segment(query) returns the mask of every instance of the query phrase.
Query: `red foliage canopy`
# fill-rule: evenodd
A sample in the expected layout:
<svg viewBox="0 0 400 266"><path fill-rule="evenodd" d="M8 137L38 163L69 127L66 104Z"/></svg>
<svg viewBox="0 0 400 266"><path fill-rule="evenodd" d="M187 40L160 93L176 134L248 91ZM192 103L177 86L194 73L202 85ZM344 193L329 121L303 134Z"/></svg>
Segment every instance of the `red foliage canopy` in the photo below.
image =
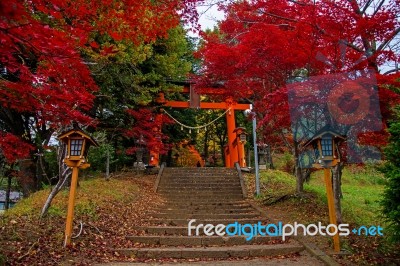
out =
<svg viewBox="0 0 400 266"><path fill-rule="evenodd" d="M160 114L156 114L150 109L143 108L138 110L133 110L131 109L127 110L128 114L132 116L134 123L130 129L125 131L125 136L130 138L134 138L136 141L140 141L142 145L146 146L150 150L157 150L161 154L165 154L168 150L168 146L162 143L169 138L161 132L162 125L171 124L173 121L166 116ZM139 146L128 148L127 153L129 154L133 154Z"/></svg>
<svg viewBox="0 0 400 266"><path fill-rule="evenodd" d="M286 83L299 82L309 77L337 73L350 73L356 70L374 69L375 73L399 70L389 70L387 66L400 59L396 37L400 31L400 23L397 18L400 11L400 2L395 0L379 1L366 1L362 0L352 1L296 1L276 0L237 1L222 7L228 16L220 24L219 31L204 34L205 43L197 55L205 60L199 84L203 86L218 83L224 85L228 94L239 98L248 97L247 92L252 91L256 111L263 114L262 126L269 139L277 139L275 135L284 129L290 129L290 119ZM380 90L381 111L384 121L388 117L391 104L398 103L394 93L387 89L390 85L399 86L393 78L386 79L379 75L377 80Z"/></svg>
<svg viewBox="0 0 400 266"><path fill-rule="evenodd" d="M7 163L11 164L15 162L19 159L25 158L33 149L33 147L12 134L7 133L5 134L0 135L0 150L2 150L5 157Z"/></svg>
<svg viewBox="0 0 400 266"><path fill-rule="evenodd" d="M30 1L12 0L0 2L0 70L1 74L0 85L0 105L4 112L27 114L32 117L36 127L57 127L68 124L73 120L85 124L94 122L84 113L91 108L94 97L92 93L97 90L97 86L93 80L87 66L81 57L80 52L81 48L91 48L98 50L99 46L91 37L94 32L111 36L116 42L125 39L131 40L137 44L152 42L158 37L167 35L167 30L178 25L180 19L191 20L196 18L194 6L196 0L139 1L131 0L114 1L110 0L91 1L81 0L34 0ZM15 149L1 149L8 159L10 153L19 154L16 142ZM0 128L0 130L13 134L22 135L11 126ZM106 47L100 54L111 52L111 47ZM10 135L2 135L0 141L5 141L4 136Z"/></svg>

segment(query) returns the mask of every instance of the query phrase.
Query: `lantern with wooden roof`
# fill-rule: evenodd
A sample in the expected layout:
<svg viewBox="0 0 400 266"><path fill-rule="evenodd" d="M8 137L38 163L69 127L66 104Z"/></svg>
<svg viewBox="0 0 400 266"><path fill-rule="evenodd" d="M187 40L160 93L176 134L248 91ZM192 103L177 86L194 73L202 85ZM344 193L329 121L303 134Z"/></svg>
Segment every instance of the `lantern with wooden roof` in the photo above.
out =
<svg viewBox="0 0 400 266"><path fill-rule="evenodd" d="M331 130L325 128L321 130L315 135L304 146L303 144L304 149L313 149L313 162L312 166L315 168L329 168L334 166L338 164L340 160L339 144L347 138Z"/></svg>
<svg viewBox="0 0 400 266"><path fill-rule="evenodd" d="M65 163L69 166L75 166L78 162L82 164L87 162L87 156L90 146L98 146L97 142L91 137L81 130L77 129L72 129L62 134L58 137L60 141L64 142L67 146L67 155L65 159ZM69 162L74 165L69 165L68 161Z"/></svg>

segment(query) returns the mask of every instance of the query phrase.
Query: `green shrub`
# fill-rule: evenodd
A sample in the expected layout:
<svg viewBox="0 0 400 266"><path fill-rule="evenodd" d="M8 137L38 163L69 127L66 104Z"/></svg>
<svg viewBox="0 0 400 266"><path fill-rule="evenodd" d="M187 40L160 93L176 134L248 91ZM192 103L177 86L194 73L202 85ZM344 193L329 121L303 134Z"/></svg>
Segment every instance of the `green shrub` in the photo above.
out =
<svg viewBox="0 0 400 266"><path fill-rule="evenodd" d="M382 212L389 225L387 230L390 234L390 237L393 242L400 243L400 122L397 120L389 125L389 131L391 135L389 145L385 149L385 154L387 161L385 165L382 169L382 171L387 179L387 182L384 193L384 197L381 203L383 208ZM400 108L398 108L396 113L397 119L400 119Z"/></svg>
<svg viewBox="0 0 400 266"><path fill-rule="evenodd" d="M111 144L104 143L99 146L100 147L94 148L90 148L88 156L88 160L91 165L90 170L93 171L105 172L106 168L107 152L109 152L110 160L110 168L114 164L115 156L115 151Z"/></svg>

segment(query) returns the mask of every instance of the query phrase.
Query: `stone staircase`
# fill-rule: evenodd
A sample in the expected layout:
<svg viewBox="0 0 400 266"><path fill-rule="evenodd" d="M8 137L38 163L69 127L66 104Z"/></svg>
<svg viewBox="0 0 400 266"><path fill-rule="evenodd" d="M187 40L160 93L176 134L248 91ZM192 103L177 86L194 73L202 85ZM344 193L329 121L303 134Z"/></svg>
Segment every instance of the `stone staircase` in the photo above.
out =
<svg viewBox="0 0 400 266"><path fill-rule="evenodd" d="M137 235L126 237L133 242L142 244L140 248L134 248L118 250L119 253L140 258L157 259L167 258L180 259L189 259L202 258L206 259L219 258L237 258L274 256L294 254L304 250L304 247L293 240L282 242L280 237L262 236L256 236L251 241L247 241L245 236L207 236L201 229L198 236L194 236L195 230L191 230L191 236L188 235L188 223L192 218L197 220L191 225L208 224L222 224L226 225L236 222L243 224L256 224L261 221L265 225L269 221L244 198L245 194L238 174L235 169L219 168L164 168L156 190L165 200L164 204L149 211L148 226L136 227Z"/></svg>

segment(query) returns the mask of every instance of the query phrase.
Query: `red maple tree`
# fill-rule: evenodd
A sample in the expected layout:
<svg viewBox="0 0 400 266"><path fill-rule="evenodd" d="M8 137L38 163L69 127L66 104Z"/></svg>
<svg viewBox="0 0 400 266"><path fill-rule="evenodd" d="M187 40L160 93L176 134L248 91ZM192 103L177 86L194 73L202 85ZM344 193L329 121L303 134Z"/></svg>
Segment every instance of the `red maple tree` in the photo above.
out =
<svg viewBox="0 0 400 266"><path fill-rule="evenodd" d="M0 146L1 151L6 158L16 157L21 158L32 156L29 149L20 149L21 146L31 145L40 150L48 143L55 130L75 122L85 125L94 125L95 123L89 115L94 97L93 93L98 89L92 77L89 69L81 54L82 49L93 49L100 55L106 55L117 49L111 45L100 46L93 38L97 35L109 35L115 42L127 40L138 45L155 41L159 37L166 36L168 29L176 26L183 20L192 22L196 19L195 0L140 1L128 0L117 1L105 0L97 1L75 0L34 0L30 1L12 0L0 2L0 77L0 143L11 141L10 136L14 136L11 146ZM35 171L30 171L33 177Z"/></svg>
<svg viewBox="0 0 400 266"><path fill-rule="evenodd" d="M358 70L373 69L377 74L383 119L389 115L388 109L389 103L393 104L396 98L394 93L388 89L388 84L393 83L395 79L386 79L381 77L400 69L388 67L399 59L398 43L396 37L400 31L400 24L397 18L400 8L399 1L296 1L274 0L260 0L231 3L221 7L228 15L220 23L218 31L204 34L204 44L197 55L204 61L199 85L220 83L225 87L228 95L248 98L248 91L252 92L254 104L257 112L263 115L263 133L270 136L278 134L283 129L290 129L290 119L285 84L303 80L311 76L326 75L334 73L347 73Z"/></svg>
<svg viewBox="0 0 400 266"><path fill-rule="evenodd" d="M125 130L124 135L127 137L132 138L138 142L145 146L150 150L157 151L161 154L165 154L168 150L169 146L163 143L168 139L167 135L163 134L161 126L171 124L173 121L166 116L161 114L157 114L154 110L147 108L142 108L137 110L129 109L128 108L127 112L133 119L131 127L127 130ZM139 146L137 145L127 149L127 154L133 154Z"/></svg>

